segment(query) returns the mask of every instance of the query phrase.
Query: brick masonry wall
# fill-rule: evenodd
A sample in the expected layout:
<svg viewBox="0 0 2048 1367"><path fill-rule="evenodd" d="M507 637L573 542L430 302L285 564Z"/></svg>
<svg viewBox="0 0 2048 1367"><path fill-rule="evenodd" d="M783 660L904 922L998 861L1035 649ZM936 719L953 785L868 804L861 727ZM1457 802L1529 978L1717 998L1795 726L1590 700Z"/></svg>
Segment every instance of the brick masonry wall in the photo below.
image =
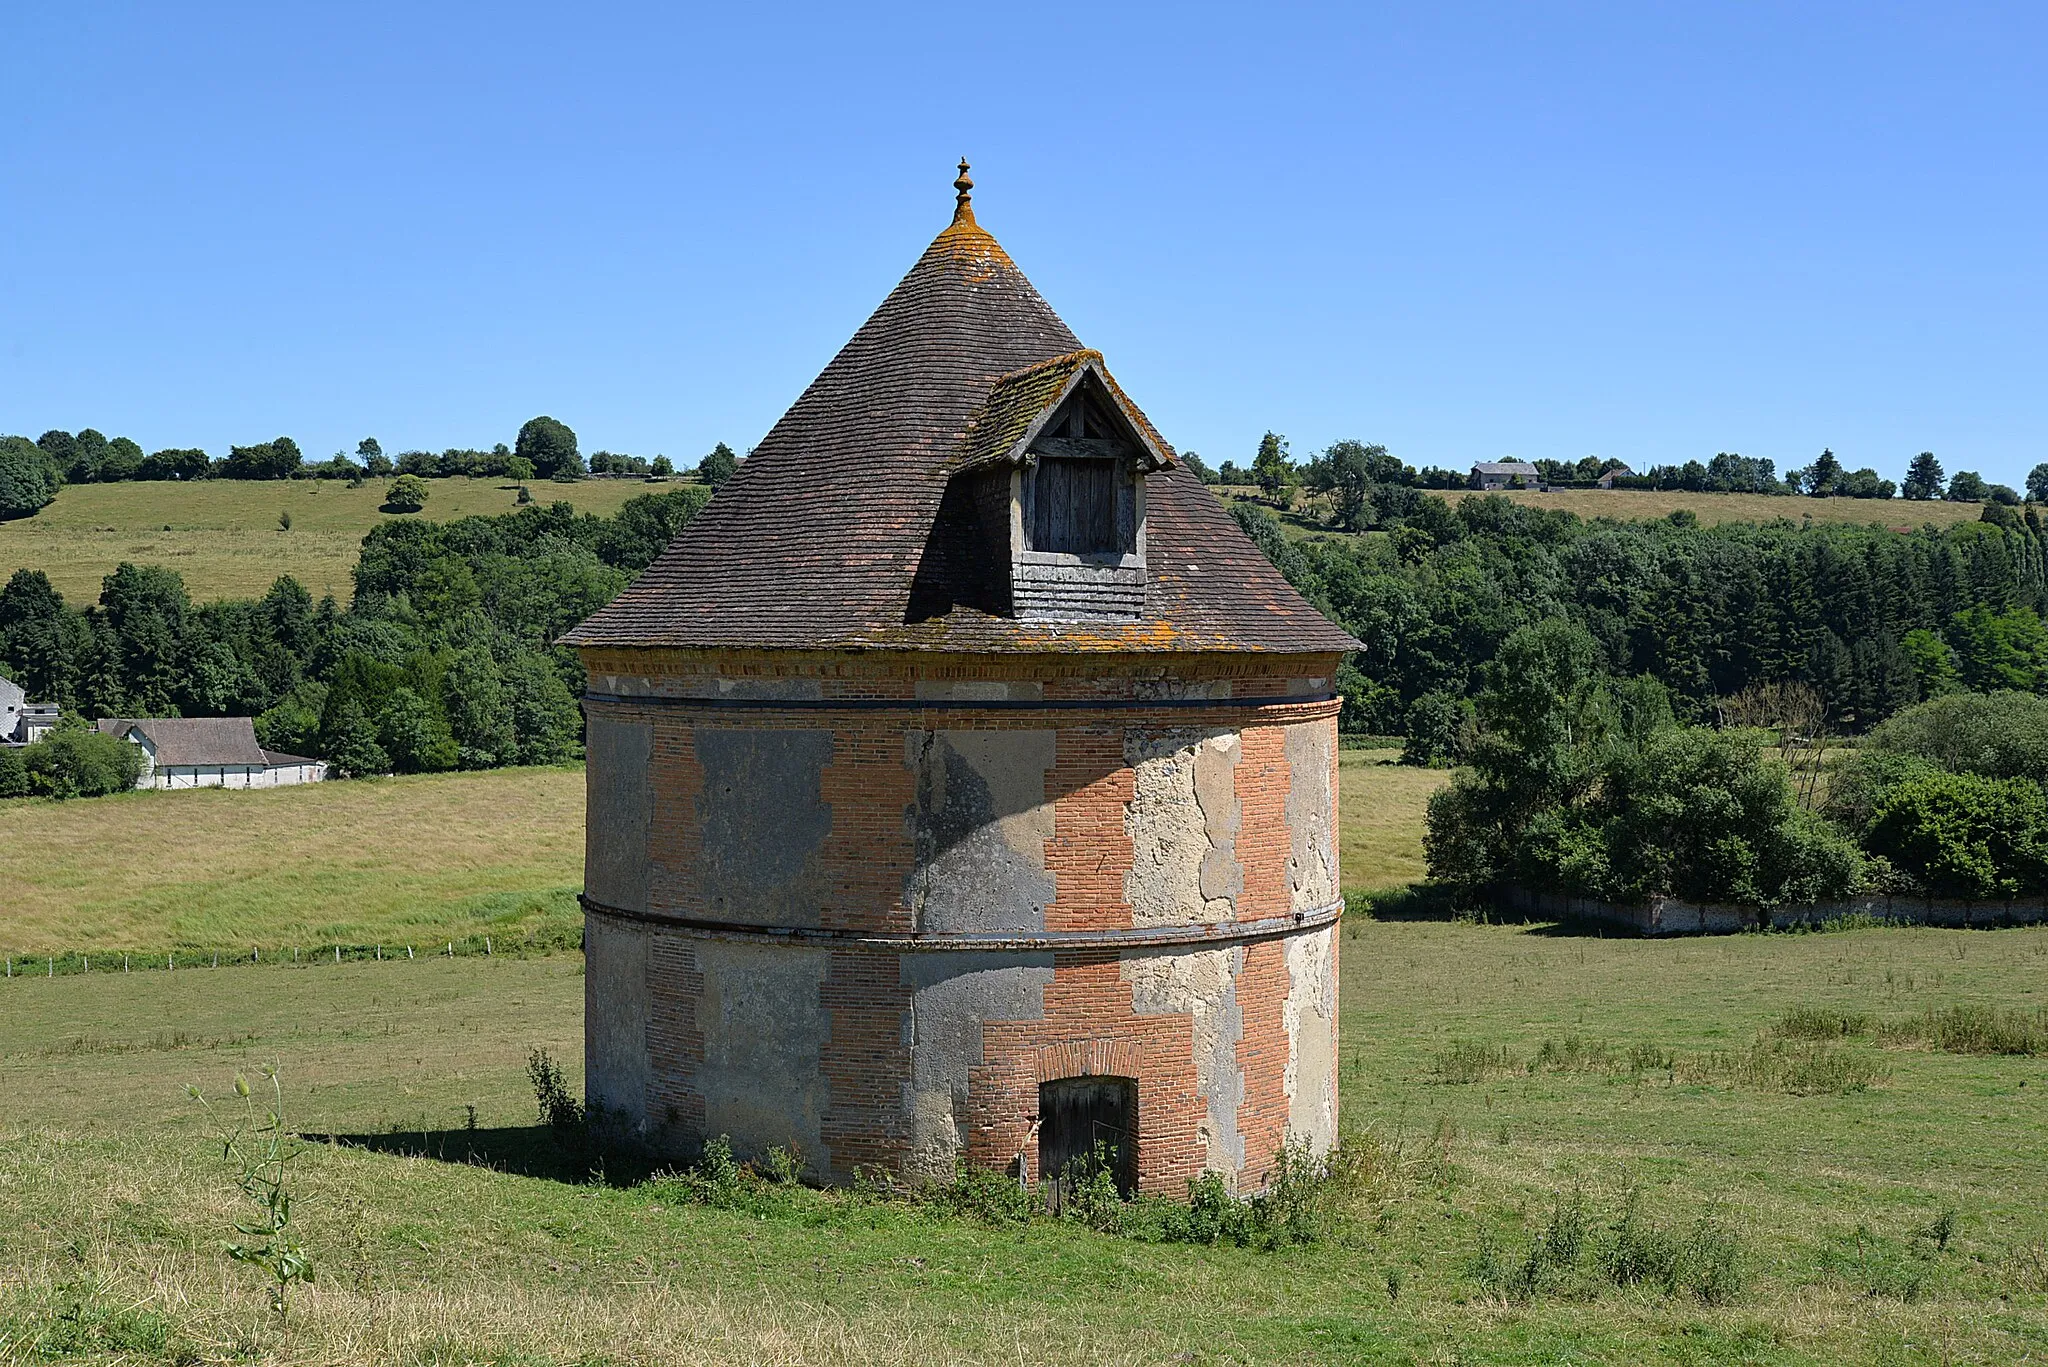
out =
<svg viewBox="0 0 2048 1367"><path fill-rule="evenodd" d="M815 1134L814 1175L845 1181L858 1165L897 1169L910 1158L915 1088L951 1101L959 1157L993 1167L1037 1159L1029 1138L1041 1081L1090 1072L1137 1079L1140 1189L1178 1196L1233 1133L1243 1161L1229 1176L1243 1189L1260 1185L1288 1128L1290 1039L1282 1010L1292 986L1285 939L1205 952L1229 970L1187 977L1168 1006L1141 1004L1139 979L1189 965L1133 964L1170 951L1087 949L1044 956L1050 971L963 963L944 985L953 995L924 997L913 982L932 965L874 948L760 951L814 955L815 974L744 957L745 973L707 980L701 939L659 928L662 916L711 921L773 877L783 891L738 920L901 934L914 929L907 887L920 870L912 813L921 796L910 757L923 733L1052 731L1052 766L1043 777L1051 833L1019 858L1040 858L1054 892L1041 911L1046 932L1129 929L1135 785L1125 743L1132 730L1234 736L1241 750L1230 778L1238 808L1233 854L1243 872L1234 914L1241 921L1289 914L1288 728L1325 731L1333 794L1335 701L1293 701L1329 689L1335 661L1145 660L1129 671L979 658L930 665L847 657L754 659L721 675L718 661L590 652L592 716L650 729L648 802L647 1084L640 1130L654 1146L683 1155L708 1135L740 1127L765 1148L787 1106L790 1132ZM815 702L930 697L936 673L947 684L999 685L1006 695L1105 703L1056 709L691 707L684 699L730 696L733 683L773 682ZM781 1051L753 1097L731 1095L731 1058L750 1056L735 1035L766 1030L816 1041ZM966 1031L966 1059L950 1085L924 1054ZM1204 698L1205 706L1133 709L1119 704L1161 697ZM725 1068L710 1104L697 1078L706 1067ZM593 821L607 820L596 794L619 790L592 777ZM754 802L736 820L719 812L733 802ZM981 1010L999 985L1006 1006ZM794 811L787 841L774 825ZM593 999L617 986L593 979ZM1309 1029L1335 1026L1308 1014Z"/></svg>

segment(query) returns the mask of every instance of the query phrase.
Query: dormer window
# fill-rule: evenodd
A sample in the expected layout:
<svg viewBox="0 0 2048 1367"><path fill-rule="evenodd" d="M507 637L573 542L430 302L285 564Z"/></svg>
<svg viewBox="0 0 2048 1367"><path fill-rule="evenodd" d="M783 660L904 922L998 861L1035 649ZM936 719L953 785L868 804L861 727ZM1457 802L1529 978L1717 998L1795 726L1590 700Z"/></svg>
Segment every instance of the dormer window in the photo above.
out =
<svg viewBox="0 0 2048 1367"><path fill-rule="evenodd" d="M1020 493L1029 515L1023 519L1026 551L1096 559L1135 554L1137 451L1130 443L1111 435L1110 424L1083 395L1076 395L1030 445Z"/></svg>
<svg viewBox="0 0 2048 1367"><path fill-rule="evenodd" d="M1053 457L1040 460L1035 472L1034 516L1029 549L1089 556L1108 554L1122 550L1116 533L1115 500L1115 472L1110 461Z"/></svg>
<svg viewBox="0 0 2048 1367"><path fill-rule="evenodd" d="M1133 620L1145 611L1145 475L1171 464L1171 454L1123 398L1093 352L1075 352L1001 378L968 428L962 460L953 473L936 519L929 552L913 585L913 615L945 610L942 604L963 603L1022 620Z"/></svg>

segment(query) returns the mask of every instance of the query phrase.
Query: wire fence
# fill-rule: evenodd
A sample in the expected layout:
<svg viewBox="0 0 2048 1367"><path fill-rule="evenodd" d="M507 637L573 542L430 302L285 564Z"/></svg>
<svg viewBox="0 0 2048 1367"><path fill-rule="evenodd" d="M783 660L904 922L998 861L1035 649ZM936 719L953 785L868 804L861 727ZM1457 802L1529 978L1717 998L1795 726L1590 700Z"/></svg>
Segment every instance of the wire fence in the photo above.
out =
<svg viewBox="0 0 2048 1367"><path fill-rule="evenodd" d="M409 961L438 958L529 958L582 950L581 926L567 926L507 937L485 934L454 938L430 944L389 942L160 950L84 950L32 955L0 954L0 982L98 974L170 973L231 967L316 967L368 962Z"/></svg>

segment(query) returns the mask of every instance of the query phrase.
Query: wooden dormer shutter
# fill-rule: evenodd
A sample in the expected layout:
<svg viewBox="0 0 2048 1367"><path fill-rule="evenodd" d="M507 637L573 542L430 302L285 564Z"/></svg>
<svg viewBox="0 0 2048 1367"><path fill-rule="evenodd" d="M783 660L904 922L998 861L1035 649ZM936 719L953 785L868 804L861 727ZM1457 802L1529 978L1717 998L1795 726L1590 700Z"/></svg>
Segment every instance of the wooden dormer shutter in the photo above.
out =
<svg viewBox="0 0 2048 1367"><path fill-rule="evenodd" d="M1037 466L1031 546L1036 550L1083 555L1107 554L1121 550L1117 524L1116 463L1110 459L1092 458L1043 457Z"/></svg>

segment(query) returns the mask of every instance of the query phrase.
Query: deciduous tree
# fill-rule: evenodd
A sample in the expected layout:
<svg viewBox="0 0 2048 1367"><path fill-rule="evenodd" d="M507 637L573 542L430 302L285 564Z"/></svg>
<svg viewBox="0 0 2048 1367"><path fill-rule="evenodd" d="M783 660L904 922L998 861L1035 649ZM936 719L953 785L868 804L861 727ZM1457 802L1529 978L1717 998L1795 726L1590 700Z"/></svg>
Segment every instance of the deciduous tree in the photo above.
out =
<svg viewBox="0 0 2048 1367"><path fill-rule="evenodd" d="M547 416L539 416L529 420L520 428L513 453L530 461L537 476L541 478L576 478L584 473L583 461L578 450L576 434L567 425Z"/></svg>

